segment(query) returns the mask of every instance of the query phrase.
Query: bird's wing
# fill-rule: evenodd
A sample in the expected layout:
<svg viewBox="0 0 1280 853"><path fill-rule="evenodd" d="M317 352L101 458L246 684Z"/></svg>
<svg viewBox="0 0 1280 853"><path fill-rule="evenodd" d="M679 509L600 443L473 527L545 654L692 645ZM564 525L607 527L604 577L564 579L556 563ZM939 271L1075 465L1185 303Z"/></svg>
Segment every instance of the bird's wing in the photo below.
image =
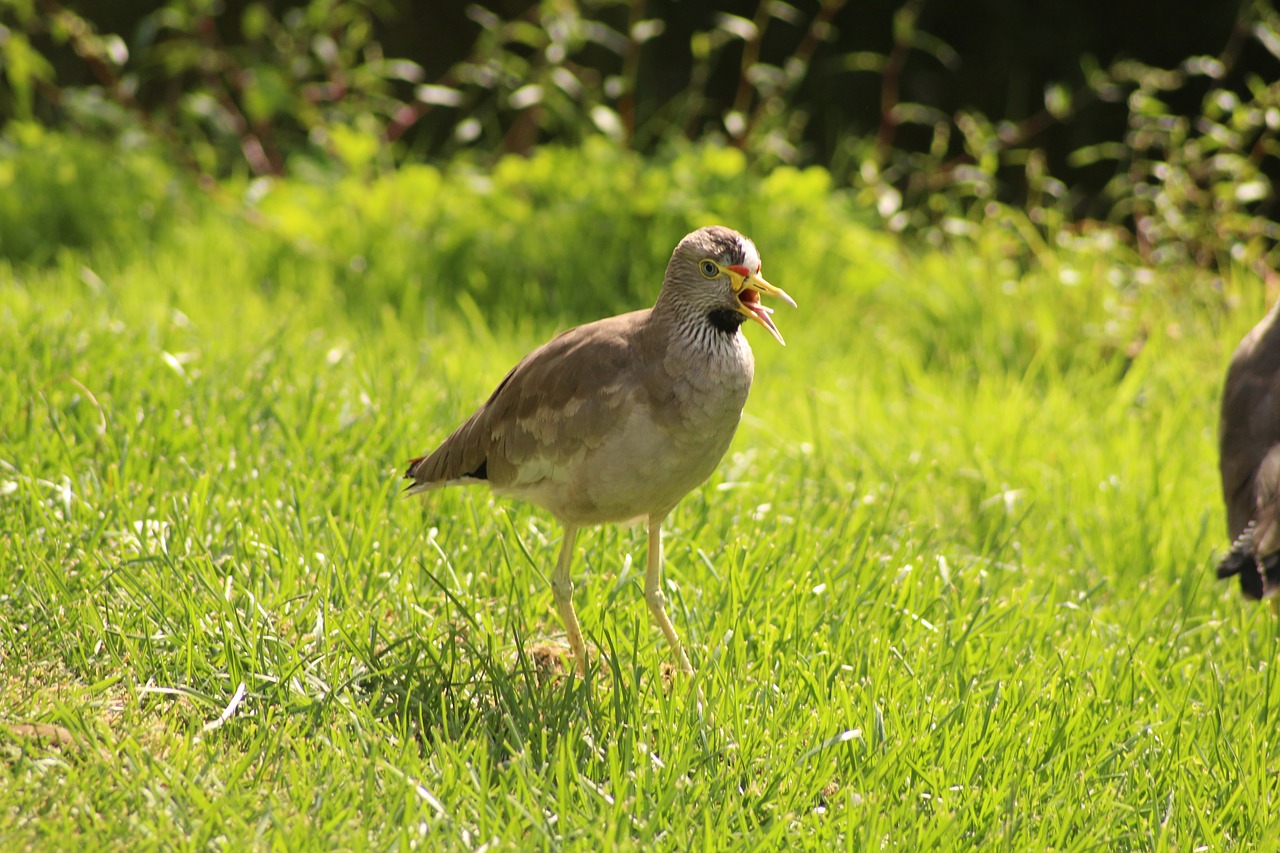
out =
<svg viewBox="0 0 1280 853"><path fill-rule="evenodd" d="M647 309L572 328L527 355L507 374L486 402L433 452L411 462L406 476L414 481L406 491L412 494L445 485L486 481L497 487L530 485L553 476L586 451L600 445L612 425L619 423L643 386L642 371L654 359L645 357L643 327L648 315Z"/></svg>

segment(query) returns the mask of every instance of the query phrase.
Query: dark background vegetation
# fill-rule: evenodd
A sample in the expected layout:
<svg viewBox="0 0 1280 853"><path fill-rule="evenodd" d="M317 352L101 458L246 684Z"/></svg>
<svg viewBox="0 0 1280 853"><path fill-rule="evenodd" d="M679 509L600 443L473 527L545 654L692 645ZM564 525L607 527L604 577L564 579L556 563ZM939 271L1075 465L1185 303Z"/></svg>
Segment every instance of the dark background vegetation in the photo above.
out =
<svg viewBox="0 0 1280 853"><path fill-rule="evenodd" d="M384 169L405 161L480 160L598 137L654 157L695 140L741 148L759 172L783 165L824 167L891 228L943 239L1012 206L1047 233L1104 222L1149 262L1190 262L1209 269L1240 262L1268 275L1276 265L1275 182L1280 173L1280 20L1270 2L1084 2L769 0L693 4L676 0L583 0L415 3L398 0L83 2L0 0L0 105L6 118L120 139L133 134L165 146L190 171L215 178L323 171L332 167Z"/></svg>

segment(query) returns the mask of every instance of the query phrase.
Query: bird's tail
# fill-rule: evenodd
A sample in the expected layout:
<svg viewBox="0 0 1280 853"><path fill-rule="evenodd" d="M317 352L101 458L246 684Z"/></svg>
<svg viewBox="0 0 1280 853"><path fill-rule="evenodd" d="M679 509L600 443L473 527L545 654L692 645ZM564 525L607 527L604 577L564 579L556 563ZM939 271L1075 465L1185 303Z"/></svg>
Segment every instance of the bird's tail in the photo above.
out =
<svg viewBox="0 0 1280 853"><path fill-rule="evenodd" d="M1223 579L1238 575L1242 592L1247 598L1260 599L1280 593L1280 552L1260 557L1254 551L1254 521L1250 523L1233 543L1231 552L1217 566L1217 578Z"/></svg>
<svg viewBox="0 0 1280 853"><path fill-rule="evenodd" d="M419 457L409 460L407 469L403 477L413 481L403 489L402 496L406 497L424 492L435 487L437 484L429 483L419 482L415 475L416 470L425 457Z"/></svg>
<svg viewBox="0 0 1280 853"><path fill-rule="evenodd" d="M483 459L476 468L469 473L447 479L431 479L432 475L438 473L439 465L424 467L424 463L430 462L431 455L410 459L404 478L414 481L405 487L401 494L406 497L419 494L453 485L467 485L488 482L487 461Z"/></svg>

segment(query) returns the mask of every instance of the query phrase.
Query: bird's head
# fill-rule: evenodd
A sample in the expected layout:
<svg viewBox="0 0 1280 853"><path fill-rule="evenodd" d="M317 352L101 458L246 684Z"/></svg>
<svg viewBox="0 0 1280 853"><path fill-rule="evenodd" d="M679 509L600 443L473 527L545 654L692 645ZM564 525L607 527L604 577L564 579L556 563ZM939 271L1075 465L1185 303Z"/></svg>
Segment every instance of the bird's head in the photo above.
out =
<svg viewBox="0 0 1280 853"><path fill-rule="evenodd" d="M778 297L795 308L796 304L783 290L762 279L760 255L752 241L735 231L721 226L710 226L690 233L676 247L668 265L660 298L701 314L715 327L724 331L736 331L745 320L751 319L764 326L779 343L786 345L770 316L773 310L760 303L761 294Z"/></svg>

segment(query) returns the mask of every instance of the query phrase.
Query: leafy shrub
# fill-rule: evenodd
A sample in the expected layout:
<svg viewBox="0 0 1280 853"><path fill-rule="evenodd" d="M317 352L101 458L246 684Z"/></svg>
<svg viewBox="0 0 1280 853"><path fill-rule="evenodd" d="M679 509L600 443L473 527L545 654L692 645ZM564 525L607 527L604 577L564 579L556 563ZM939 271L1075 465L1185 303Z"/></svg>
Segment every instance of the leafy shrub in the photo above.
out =
<svg viewBox="0 0 1280 853"><path fill-rule="evenodd" d="M366 179L349 173L325 183L271 179L250 184L247 192L263 224L288 241L293 251L330 267L349 305L375 307L387 303L405 309L451 303L461 295L489 313L512 316L527 312L583 318L651 303L675 240L697 226L723 221L786 253L823 252L835 267L844 255L835 237L842 223L860 218L843 195L834 192L825 169L780 169L763 178L751 174L741 151L693 145L667 158L647 159L602 140L589 140L579 150L543 146L527 157L507 156L489 170L456 163L446 170L420 164Z"/></svg>
<svg viewBox="0 0 1280 853"><path fill-rule="evenodd" d="M1193 263L1205 269L1222 270L1229 261L1246 264L1262 276L1280 266L1280 232L1275 223L1277 197L1273 181L1280 172L1280 78L1246 77L1243 86L1228 81L1248 42L1280 60L1280 18L1267 2L1245 2L1228 42L1217 56L1192 56L1170 70L1123 58L1105 69L1084 61L1085 81L1076 91L1063 84L1045 88L1043 109L1019 122L993 120L963 109L950 115L929 104L898 101L896 87L885 86L884 123L874 137L848 139L848 160L859 165L854 183L864 203L878 210L891 230L922 232L935 242L973 233L979 222L1018 215L1011 208L1025 209L1028 221L1051 240L1066 239L1093 216L1105 221L1151 265ZM1077 148L1067 160L1074 173L1065 180L1050 173L1043 145L1052 132L1117 103L1125 105L1126 127L1123 137ZM895 18L895 45L886 57L863 57L862 69L880 74L896 74L913 53L936 55L947 65L947 49L917 26L921 2L906 4ZM931 141L923 149L897 145L895 132L915 126ZM1101 193L1093 195L1082 175L1086 169L1109 168L1110 176ZM1190 115L1173 109L1172 102L1198 98L1200 109Z"/></svg>
<svg viewBox="0 0 1280 853"><path fill-rule="evenodd" d="M320 317L337 310L374 326L387 322L410 327L424 344L461 314L482 339L491 329L540 338L546 330L652 304L674 242L693 227L719 221L751 235L762 249L768 275L800 300L806 333L845 347L851 334L871 339L876 348L882 329L899 329L895 345L913 351L884 353L884 365L903 359L965 375L1015 375L1030 381L1056 376L1075 358L1124 370L1154 331L1144 325L1152 301L1179 291L1178 305L1192 312L1215 295L1210 288L1186 288L1194 268L1157 277L1107 229L1068 234L1048 245L1025 215L1012 210L979 226L966 240L907 259L898 244L824 169L779 167L763 177L752 173L744 153L711 145L688 146L663 158L644 158L601 139L573 148L542 146L528 157L509 155L492 168L456 163L446 169L420 165L364 177L349 172L320 179L283 177L226 183L224 192L203 194L175 207L164 228L149 234L135 216L135 232L93 247L92 265L106 282L133 277L165 284L147 297L161 315L172 305L202 304L203 323L234 326L247 308L228 297L254 289L264 296L259 310ZM50 143L45 156L56 165L61 147ZM837 302L846 307L830 316L824 307ZM68 261L85 264L84 256L70 251Z"/></svg>
<svg viewBox="0 0 1280 853"><path fill-rule="evenodd" d="M98 247L151 241L164 230L189 181L152 153L122 145L105 145L91 140L47 132L35 124L10 125L8 134L0 142L0 258L29 263L47 263L59 249Z"/></svg>
<svg viewBox="0 0 1280 853"><path fill-rule="evenodd" d="M550 139L575 145L604 138L621 147L653 154L696 138L742 151L755 174L812 161L806 135L825 81L867 76L880 96L878 128L840 135L825 166L892 230L915 232L934 242L965 239L982 219L1007 219L1023 209L1030 225L1051 242L1087 220L1104 220L1150 264L1186 262L1217 270L1229 259L1265 274L1278 265L1274 178L1280 171L1280 74L1243 78L1232 71L1248 49L1280 56L1280 19L1266 0L1247 2L1219 55L1190 57L1173 69L1123 59L1101 68L1085 62L1081 84L1056 83L1045 88L1042 109L1018 122L990 118L971 109L903 99L902 76L915 64L929 62L946 72L957 68L958 54L921 25L925 0L900 5L894 14L891 43L885 52L854 51L829 60L845 0L823 0L811 11L763 0L750 17L710 12L692 38L685 88L655 100L651 70L664 62L663 20L645 17L646 4L621 5L603 0L531 5L508 19L475 4L466 9L478 35L463 59L434 81L417 62L386 57L378 37L394 25L395 6L352 0L309 0L279 7L251 2L233 20L222 6L199 0L173 0L148 13L129 43L58 2L44 2L40 16L26 0L0 0L0 103L18 118L63 117L78 127L144 133L171 146L172 158L204 174L305 174L330 188L335 162L361 176L387 170L411 148L416 156L493 162L504 153L528 154ZM1122 137L1081 146L1055 175L1046 149L1054 134L1080 123L1099 126L1098 115L1121 104L1128 119ZM51 43L78 56L96 80L91 86L59 85L44 51ZM573 198L572 182L558 181L552 191ZM514 198L508 208L518 219L523 205ZM1101 193L1090 188L1109 172Z"/></svg>

